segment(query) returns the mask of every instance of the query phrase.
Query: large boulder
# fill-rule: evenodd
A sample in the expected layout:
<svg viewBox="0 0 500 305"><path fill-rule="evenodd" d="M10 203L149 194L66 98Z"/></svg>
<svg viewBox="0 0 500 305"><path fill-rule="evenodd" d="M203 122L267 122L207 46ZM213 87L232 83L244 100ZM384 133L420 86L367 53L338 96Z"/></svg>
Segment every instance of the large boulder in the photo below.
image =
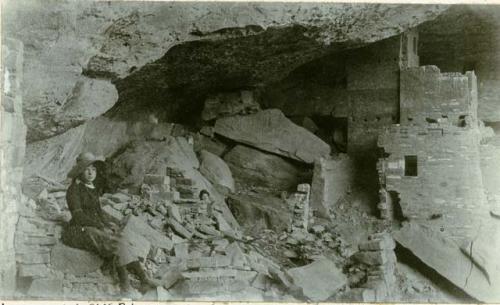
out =
<svg viewBox="0 0 500 305"><path fill-rule="evenodd" d="M211 183L225 193L229 191L235 191L235 185L230 168L220 157L214 154L204 150L202 150L199 155L200 157L200 170L201 174L205 176Z"/></svg>
<svg viewBox="0 0 500 305"><path fill-rule="evenodd" d="M230 168L234 178L237 184L248 186L253 185L281 189L287 189L295 187L300 182L301 176L301 172L299 168L281 157L263 152L243 145L237 145L223 157Z"/></svg>
<svg viewBox="0 0 500 305"><path fill-rule="evenodd" d="M238 142L242 143L267 151L306 163L312 163L321 157L327 157L330 153L330 147L319 138L304 128L297 125L285 117L281 111L277 109L269 109L247 116L237 116L219 119L216 123L215 128L216 133Z"/></svg>
<svg viewBox="0 0 500 305"><path fill-rule="evenodd" d="M239 224L247 230L255 232L264 229L270 229L276 232L281 232L286 231L291 228L293 214L290 210L286 201L278 197L263 193L254 193L250 194L230 194L227 200L228 205Z"/></svg>

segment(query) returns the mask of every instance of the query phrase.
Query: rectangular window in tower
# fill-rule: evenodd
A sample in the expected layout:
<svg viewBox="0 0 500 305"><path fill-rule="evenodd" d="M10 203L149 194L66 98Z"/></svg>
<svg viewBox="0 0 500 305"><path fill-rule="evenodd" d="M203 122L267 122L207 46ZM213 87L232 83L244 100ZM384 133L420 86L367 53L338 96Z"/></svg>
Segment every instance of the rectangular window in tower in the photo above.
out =
<svg viewBox="0 0 500 305"><path fill-rule="evenodd" d="M405 156L405 176L417 176L418 174L418 172L417 167L418 169L417 162L417 156L411 155L409 156Z"/></svg>

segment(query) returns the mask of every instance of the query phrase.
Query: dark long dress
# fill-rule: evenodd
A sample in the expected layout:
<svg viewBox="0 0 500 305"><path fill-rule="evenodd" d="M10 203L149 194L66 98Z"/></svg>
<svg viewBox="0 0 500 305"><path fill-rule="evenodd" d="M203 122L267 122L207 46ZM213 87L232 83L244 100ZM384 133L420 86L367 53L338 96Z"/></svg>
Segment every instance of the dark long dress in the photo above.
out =
<svg viewBox="0 0 500 305"><path fill-rule="evenodd" d="M68 206L72 216L70 223L63 229L62 238L63 243L71 247L82 249L95 253L104 258L108 258L113 256L116 250L118 237L112 232L109 223L113 221L102 211L99 199L100 191L96 188L92 189L77 179L69 186L66 196Z"/></svg>

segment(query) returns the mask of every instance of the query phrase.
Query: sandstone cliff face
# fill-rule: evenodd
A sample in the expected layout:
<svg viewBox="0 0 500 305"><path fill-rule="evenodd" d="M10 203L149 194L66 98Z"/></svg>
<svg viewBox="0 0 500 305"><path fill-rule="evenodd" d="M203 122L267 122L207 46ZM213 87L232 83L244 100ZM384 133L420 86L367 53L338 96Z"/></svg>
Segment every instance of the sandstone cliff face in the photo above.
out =
<svg viewBox="0 0 500 305"><path fill-rule="evenodd" d="M191 41L185 48L195 51L191 57L184 52L171 57L163 65L168 77L154 84L152 88L165 88L205 81L216 73L219 66L232 67L230 77L237 76L236 82L238 86L253 85L266 82L270 78L281 77L299 65L326 52L357 46L391 36L435 17L444 10L444 6L358 4L329 4L297 3L284 5L276 3L190 3L133 2L47 1L10 1L4 6L5 20L4 27L6 35L21 40L25 46L25 85L23 91L25 120L28 126L28 142L41 140L64 132L104 113L113 106L126 88L116 91L112 82L124 79L136 70L163 57L174 46ZM247 42L256 42L256 51L251 52L249 43L238 44L238 40L253 36L257 37ZM207 86L219 86L228 79L215 77ZM200 67L205 67L200 76L187 76ZM293 39L291 43L279 38L282 33ZM137 92L124 102L137 102ZM210 42L230 40L230 44L210 44ZM219 60L207 59L207 55L217 55Z"/></svg>

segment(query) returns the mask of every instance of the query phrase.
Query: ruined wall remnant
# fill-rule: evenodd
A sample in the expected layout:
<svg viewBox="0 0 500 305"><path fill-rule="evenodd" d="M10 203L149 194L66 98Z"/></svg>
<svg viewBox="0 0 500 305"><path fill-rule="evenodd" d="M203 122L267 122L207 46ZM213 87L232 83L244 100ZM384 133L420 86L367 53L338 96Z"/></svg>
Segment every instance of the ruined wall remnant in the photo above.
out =
<svg viewBox="0 0 500 305"><path fill-rule="evenodd" d="M418 27L420 32L420 56L422 65L436 65L444 72L464 72L473 70L478 77L478 97L479 101L478 112L478 117L485 122L500 122L500 110L498 106L500 99L500 37L498 29L500 25L500 7L488 5L455 5L433 21L427 22Z"/></svg>
<svg viewBox="0 0 500 305"><path fill-rule="evenodd" d="M402 125L394 125L379 136L378 145L383 148L388 157L380 160L378 168L382 187L387 191L397 193L400 207L404 216L409 219L428 224L457 239L472 238L480 224L489 217L486 207L480 163L479 146L480 137L476 117L475 104L477 100L476 79L473 73L459 76L455 74L442 74L434 67L421 67L405 70L402 77L401 94L402 113L413 116L414 121L402 120ZM463 114L470 116L466 127L456 126L459 118ZM425 116L436 118L437 114L449 117L428 121ZM436 89L436 81L440 89ZM423 92L420 95L414 93Z"/></svg>
<svg viewBox="0 0 500 305"><path fill-rule="evenodd" d="M23 44L19 41L12 39L5 39L2 45L2 59L3 67L1 80L2 94L2 106L0 112L0 235L0 296L12 297L15 287L16 266L15 261L14 238L15 228L18 218L18 204L21 200L22 196L21 184L23 176L23 165L25 149L26 128L22 113L22 94L21 90L23 77Z"/></svg>
<svg viewBox="0 0 500 305"><path fill-rule="evenodd" d="M401 109L401 116L400 120L402 125L416 125L425 126L431 123L449 124L460 127L473 128L477 128L477 81L474 72L468 72L464 75L457 73L441 73L439 69L435 66L424 66L422 67L405 69L401 71L400 105Z"/></svg>
<svg viewBox="0 0 500 305"><path fill-rule="evenodd" d="M334 207L338 200L347 194L351 189L353 181L353 165L352 160L346 155L344 154L335 159L328 159L322 158L314 164L313 179L311 189L311 206L321 215L325 217L329 216L329 211Z"/></svg>

